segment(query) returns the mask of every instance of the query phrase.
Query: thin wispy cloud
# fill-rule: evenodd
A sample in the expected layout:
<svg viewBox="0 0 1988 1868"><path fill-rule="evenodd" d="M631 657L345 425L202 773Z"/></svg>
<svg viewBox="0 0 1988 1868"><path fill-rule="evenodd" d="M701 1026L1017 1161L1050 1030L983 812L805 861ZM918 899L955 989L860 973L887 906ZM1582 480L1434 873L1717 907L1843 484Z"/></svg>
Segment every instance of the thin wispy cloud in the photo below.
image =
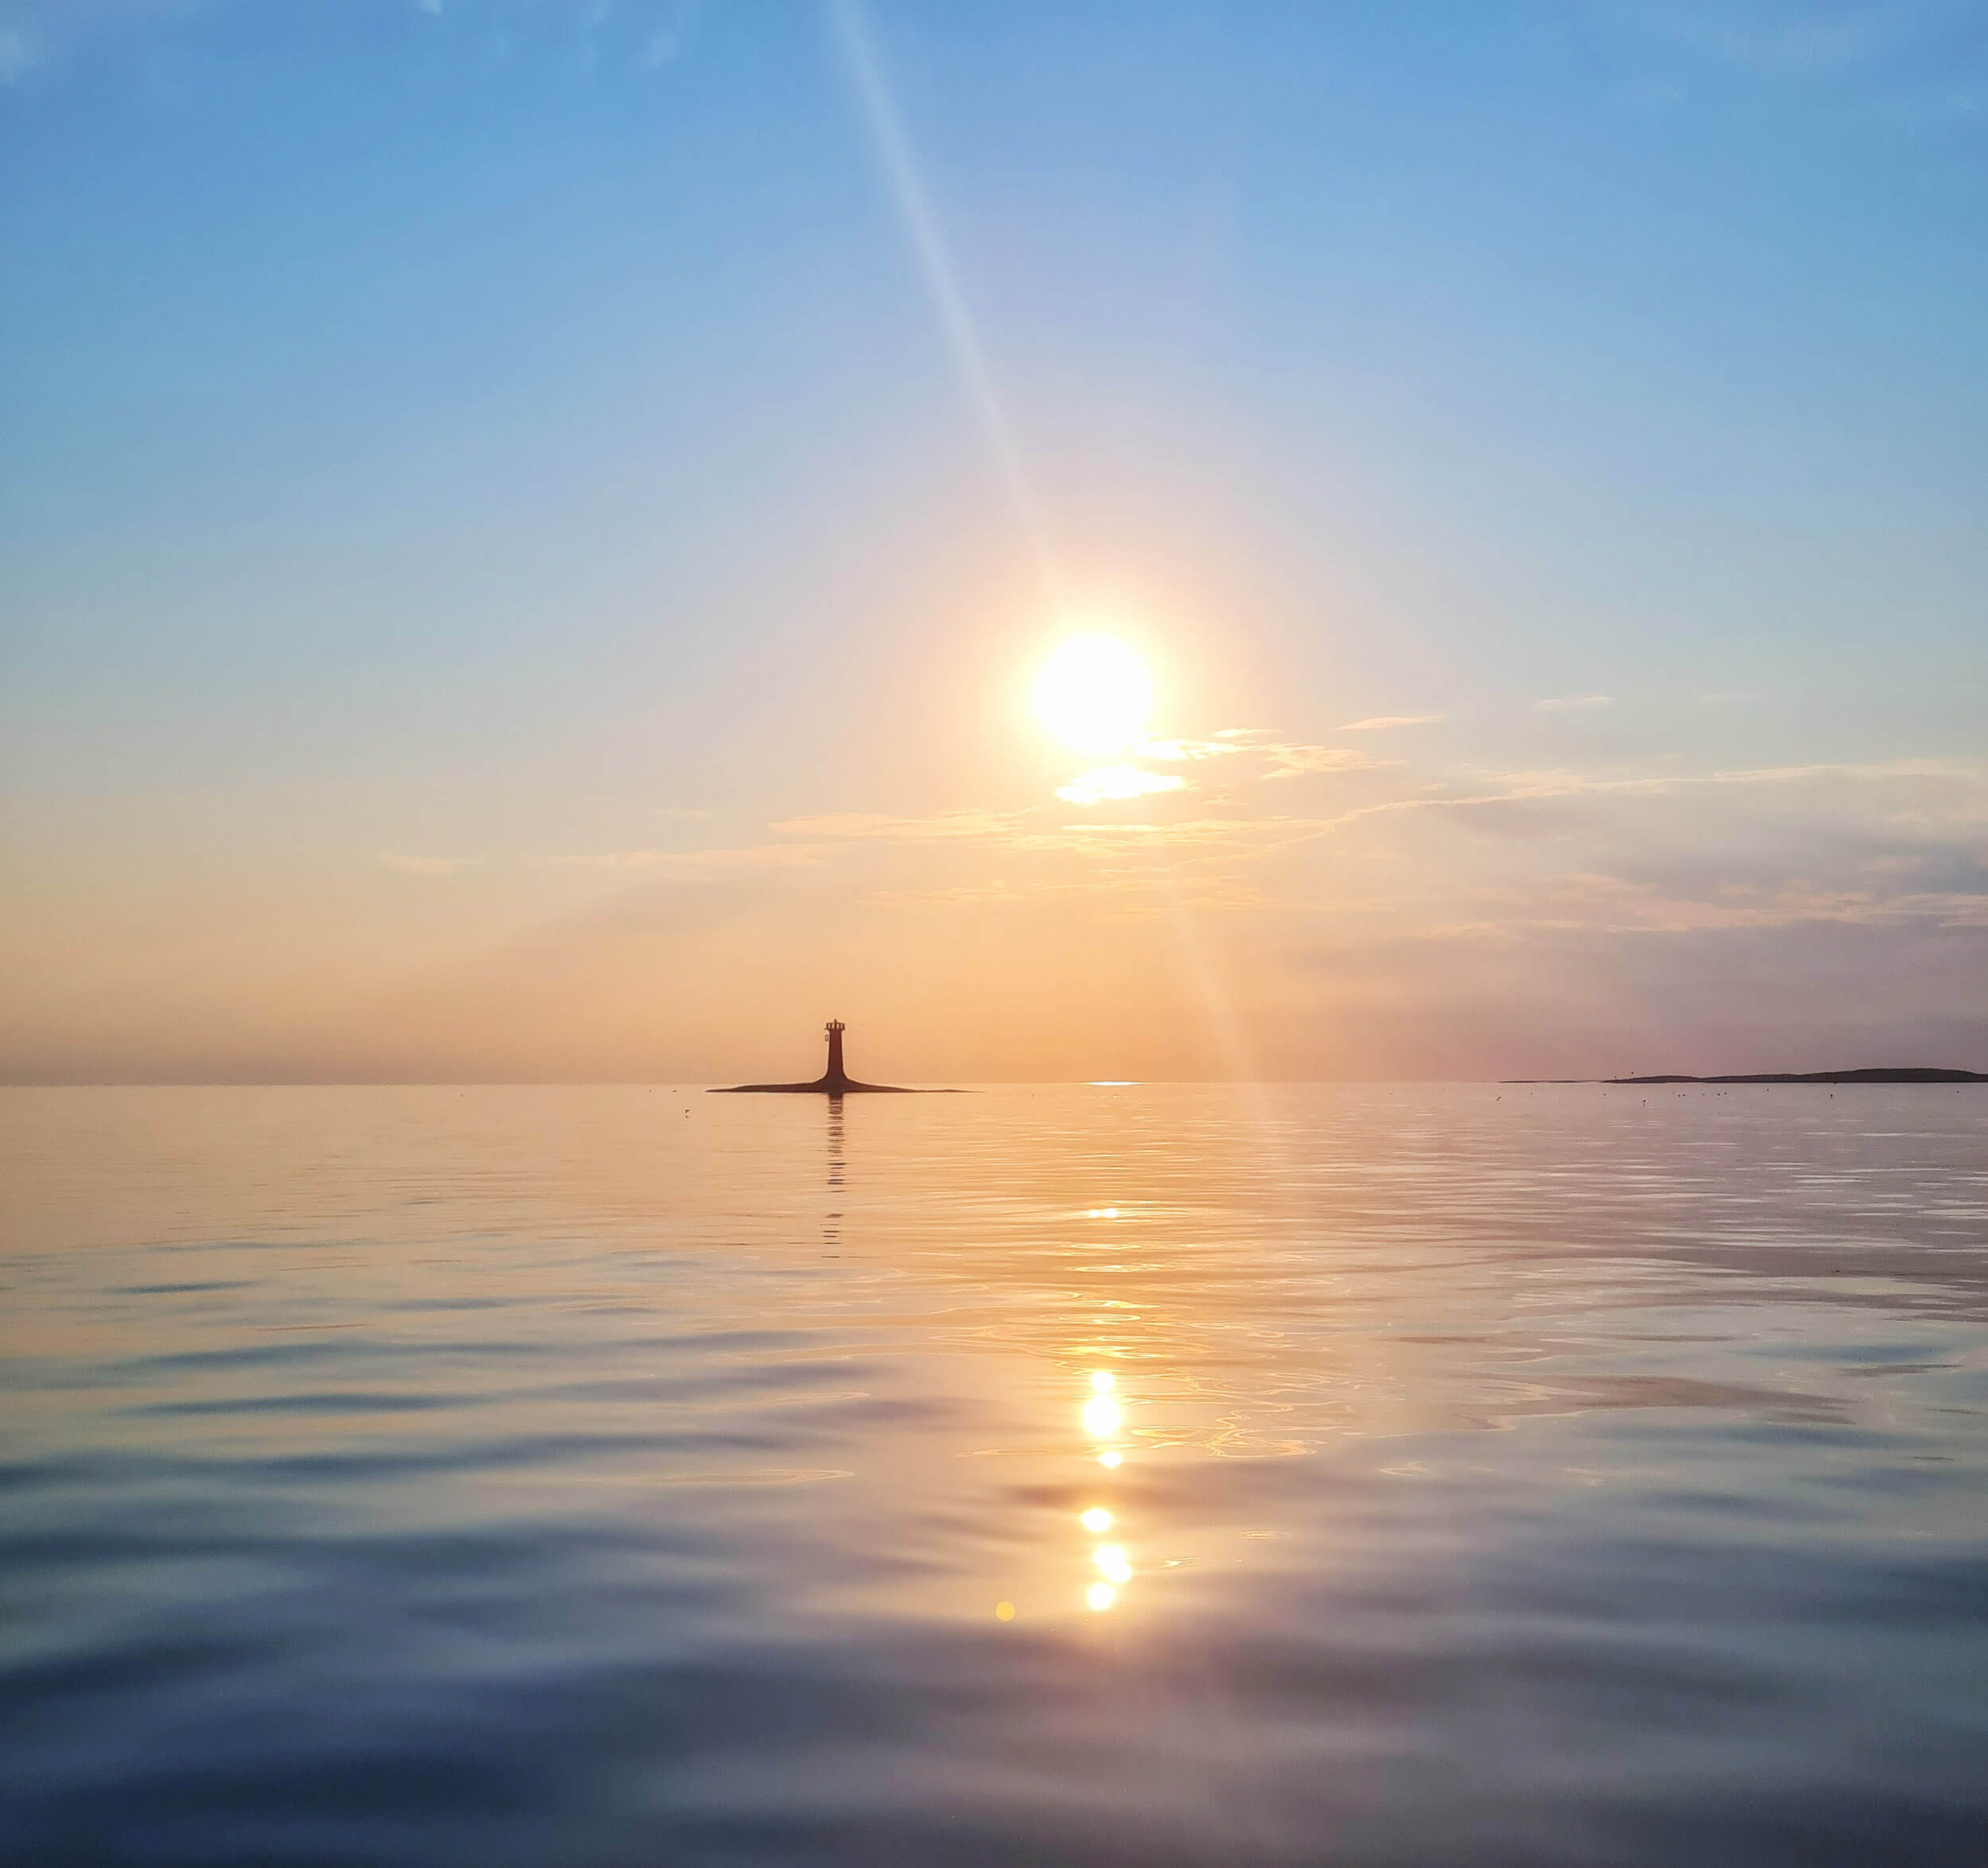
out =
<svg viewBox="0 0 1988 1868"><path fill-rule="evenodd" d="M1372 717L1346 723L1338 730L1343 732L1368 732L1391 730L1440 723L1446 719L1447 716L1439 712L1417 715Z"/></svg>
<svg viewBox="0 0 1988 1868"><path fill-rule="evenodd" d="M1175 738L1143 741L1136 749L1139 756L1161 763L1190 763L1237 755L1252 749L1242 736L1219 735L1210 740Z"/></svg>
<svg viewBox="0 0 1988 1868"><path fill-rule="evenodd" d="M382 867L402 874L446 879L472 869L510 870L561 869L635 872L693 878L743 870L794 868L816 860L807 849L789 843L685 851L640 848L623 850L566 852L492 859L484 855L457 856L382 852L377 859Z"/></svg>
<svg viewBox="0 0 1988 1868"><path fill-rule="evenodd" d="M700 0L403 0L432 33L482 50L509 53L530 45L569 62L577 51L583 68L662 72L683 56L695 37L704 10ZM12 0L0 25L0 87L15 83L30 76L60 71L80 51L215 18L274 10L239 0Z"/></svg>
<svg viewBox="0 0 1988 1868"><path fill-rule="evenodd" d="M12 84L26 75L40 61L37 43L20 28L0 25L0 85Z"/></svg>
<svg viewBox="0 0 1988 1868"><path fill-rule="evenodd" d="M1221 856L1253 854L1328 834L1338 825L1339 819L1275 816L1250 817L1200 817L1168 821L1078 821L1019 834L1013 841L1018 850L1069 852L1093 858L1103 853L1123 853L1163 848Z"/></svg>
<svg viewBox="0 0 1988 1868"><path fill-rule="evenodd" d="M1056 791L1056 797L1066 802L1084 806L1184 790L1186 782L1177 775L1151 772L1133 765L1124 764L1091 769L1080 775Z"/></svg>
<svg viewBox="0 0 1988 1868"><path fill-rule="evenodd" d="M1017 820L1013 814L970 809L938 812L924 816L904 817L871 813L830 814L781 820L769 826L773 835L820 841L883 841L923 842L984 838L1004 834L1011 829Z"/></svg>
<svg viewBox="0 0 1988 1868"><path fill-rule="evenodd" d="M1206 739L1171 739L1149 741L1139 747L1140 755L1161 763L1188 763L1252 755L1267 763L1260 776L1268 779L1374 770L1391 763L1359 748L1334 747L1282 740L1272 728L1221 728ZM1429 716L1366 722L1367 726L1421 724L1442 717Z"/></svg>
<svg viewBox="0 0 1988 1868"><path fill-rule="evenodd" d="M1671 0L1654 15L1668 35L1692 52L1769 76L1806 79L1836 76L1885 60L1932 38L1963 18L1968 10L1948 0Z"/></svg>
<svg viewBox="0 0 1988 1868"><path fill-rule="evenodd" d="M483 866L487 859L481 856L437 856L381 852L378 860L383 867L399 873L432 877L448 877L465 870Z"/></svg>
<svg viewBox="0 0 1988 1868"><path fill-rule="evenodd" d="M1303 744L1272 744L1263 748L1272 761L1272 769L1264 775L1268 779L1278 779L1322 774L1340 774L1379 769L1386 763L1359 749Z"/></svg>
<svg viewBox="0 0 1988 1868"><path fill-rule="evenodd" d="M746 871L789 869L808 865L818 860L813 852L794 844L774 844L687 851L635 850L557 856L546 860L557 865L635 871L676 879L699 880Z"/></svg>

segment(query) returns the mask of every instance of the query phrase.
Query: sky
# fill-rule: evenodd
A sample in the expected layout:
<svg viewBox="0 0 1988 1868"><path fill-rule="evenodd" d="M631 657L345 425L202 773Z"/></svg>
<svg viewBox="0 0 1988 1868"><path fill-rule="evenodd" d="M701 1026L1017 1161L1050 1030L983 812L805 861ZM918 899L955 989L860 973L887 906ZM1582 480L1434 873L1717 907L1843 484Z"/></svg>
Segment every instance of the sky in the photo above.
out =
<svg viewBox="0 0 1988 1868"><path fill-rule="evenodd" d="M1163 1078L1470 1078L1988 1062L1988 12L1977 0L1437 0L1409 6L840 0L0 0L0 1080L734 1080L812 1074L827 1016L848 1020L852 1072L900 1082ZM1060 641L1100 632L1143 658L1154 701L1141 736L1101 764L1046 732L1031 697Z"/></svg>

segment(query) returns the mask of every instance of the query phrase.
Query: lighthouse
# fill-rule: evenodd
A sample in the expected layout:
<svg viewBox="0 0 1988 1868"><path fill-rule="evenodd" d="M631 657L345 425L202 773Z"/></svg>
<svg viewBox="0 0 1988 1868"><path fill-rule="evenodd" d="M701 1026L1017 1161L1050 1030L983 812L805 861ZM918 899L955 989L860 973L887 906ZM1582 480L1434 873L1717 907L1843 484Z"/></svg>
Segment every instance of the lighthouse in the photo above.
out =
<svg viewBox="0 0 1988 1868"><path fill-rule="evenodd" d="M824 1026L828 1049L827 1069L820 1078L807 1082L751 1084L736 1086L732 1093L815 1093L838 1097L850 1093L907 1093L899 1086L866 1083L849 1078L845 1066L843 1039L845 1027L843 1020L831 1019Z"/></svg>

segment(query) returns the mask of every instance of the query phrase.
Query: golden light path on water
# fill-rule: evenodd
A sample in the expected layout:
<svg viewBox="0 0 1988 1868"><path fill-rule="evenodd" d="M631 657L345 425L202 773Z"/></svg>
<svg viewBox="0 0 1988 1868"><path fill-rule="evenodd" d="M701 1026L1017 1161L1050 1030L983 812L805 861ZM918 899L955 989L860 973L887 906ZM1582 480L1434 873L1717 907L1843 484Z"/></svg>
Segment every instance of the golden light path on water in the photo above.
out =
<svg viewBox="0 0 1988 1868"><path fill-rule="evenodd" d="M1123 1458L1118 1449L1107 1443L1119 1434L1123 1419L1120 1405L1114 1397L1116 1379L1109 1371L1094 1370L1089 1377L1091 1393L1081 1408L1081 1421L1100 1464L1115 1470ZM1131 1580L1133 1569L1122 1545L1114 1543L1099 1544L1092 1552L1092 1563L1105 1580L1090 1584L1085 1592L1086 1606L1098 1614L1112 1608L1117 1598L1117 1589ZM1102 1505L1086 1508L1079 1519L1086 1532L1099 1536L1113 1527L1115 1514ZM1103 1210L1116 1218L1116 1209Z"/></svg>
<svg viewBox="0 0 1988 1868"><path fill-rule="evenodd" d="M1107 1470L1116 1471L1123 1463L1120 1448L1109 1443L1123 1427L1123 1408L1116 1396L1116 1380L1109 1370L1093 1370L1087 1377L1088 1394L1079 1407L1079 1419L1089 1444L1085 1456ZM1099 1542L1090 1550L1089 1565L1104 1579L1090 1583L1083 1591L1084 1605L1094 1614L1106 1611L1117 1602L1119 1590L1132 1579L1136 1571L1124 1544L1116 1542ZM1089 1505L1078 1514L1078 1523L1089 1536L1102 1539L1118 1521L1114 1510L1102 1503ZM1014 1602L1004 1598L996 1605L996 1618L1004 1623L1014 1621L1017 1612ZM1093 1210L1091 1217L1101 1217L1100 1210ZM1116 1217L1116 1210L1101 1210Z"/></svg>

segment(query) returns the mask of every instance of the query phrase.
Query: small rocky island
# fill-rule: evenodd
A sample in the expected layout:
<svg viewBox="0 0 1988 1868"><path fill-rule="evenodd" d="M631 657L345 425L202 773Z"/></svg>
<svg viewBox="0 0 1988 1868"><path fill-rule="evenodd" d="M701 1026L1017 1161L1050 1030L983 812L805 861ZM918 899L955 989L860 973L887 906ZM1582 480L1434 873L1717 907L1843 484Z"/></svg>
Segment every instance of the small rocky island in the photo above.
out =
<svg viewBox="0 0 1988 1868"><path fill-rule="evenodd" d="M822 1077L810 1082L748 1084L714 1089L712 1093L769 1093L821 1094L835 1097L853 1093L917 1093L903 1087L865 1083L848 1078L844 1065L843 1043L844 1022L832 1019L825 1027L828 1045L828 1066Z"/></svg>
<svg viewBox="0 0 1988 1868"><path fill-rule="evenodd" d="M1631 1076L1602 1079L1501 1079L1512 1085L1599 1083L1615 1086L1653 1086L1672 1085L1939 1085L1988 1082L1988 1074L1933 1067L1868 1067L1843 1070L1806 1073L1760 1073L1702 1076L1677 1074Z"/></svg>
<svg viewBox="0 0 1988 1868"><path fill-rule="evenodd" d="M1988 1082L1988 1074L1958 1070L1925 1067L1876 1067L1829 1072L1752 1074L1705 1076L1665 1074L1612 1078L1603 1081L1621 1085L1652 1085L1675 1084L1742 1085L1947 1084Z"/></svg>

